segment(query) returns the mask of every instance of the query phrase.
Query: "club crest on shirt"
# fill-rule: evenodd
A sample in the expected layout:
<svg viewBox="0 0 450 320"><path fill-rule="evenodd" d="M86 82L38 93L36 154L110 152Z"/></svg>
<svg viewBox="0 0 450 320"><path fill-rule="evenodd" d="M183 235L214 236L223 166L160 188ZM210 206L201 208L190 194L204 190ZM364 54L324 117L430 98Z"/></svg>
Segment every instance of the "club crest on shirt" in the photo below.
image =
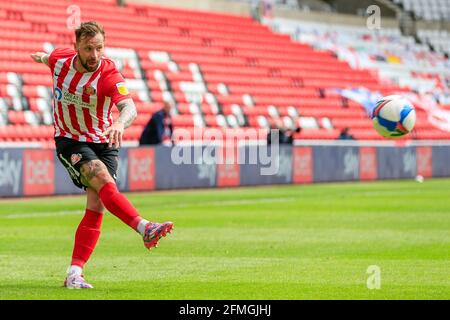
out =
<svg viewBox="0 0 450 320"><path fill-rule="evenodd" d="M82 155L78 153L76 154L72 154L71 157L71 164L74 165L79 162L82 158Z"/></svg>
<svg viewBox="0 0 450 320"><path fill-rule="evenodd" d="M92 86L91 85L83 88L83 93L89 95L94 95L96 93L96 89Z"/></svg>

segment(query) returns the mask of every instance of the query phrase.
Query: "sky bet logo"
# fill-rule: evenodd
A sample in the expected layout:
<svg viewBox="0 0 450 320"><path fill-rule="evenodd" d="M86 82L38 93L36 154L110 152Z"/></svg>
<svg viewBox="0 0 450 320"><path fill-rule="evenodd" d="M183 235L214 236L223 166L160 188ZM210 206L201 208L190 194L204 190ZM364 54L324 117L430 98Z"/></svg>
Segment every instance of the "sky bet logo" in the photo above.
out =
<svg viewBox="0 0 450 320"><path fill-rule="evenodd" d="M23 195L47 195L55 193L54 184L55 177L54 160L54 155L52 150L24 150L23 155Z"/></svg>
<svg viewBox="0 0 450 320"><path fill-rule="evenodd" d="M62 93L61 89L60 89L56 87L54 89L54 98L59 101L61 101L62 97Z"/></svg>

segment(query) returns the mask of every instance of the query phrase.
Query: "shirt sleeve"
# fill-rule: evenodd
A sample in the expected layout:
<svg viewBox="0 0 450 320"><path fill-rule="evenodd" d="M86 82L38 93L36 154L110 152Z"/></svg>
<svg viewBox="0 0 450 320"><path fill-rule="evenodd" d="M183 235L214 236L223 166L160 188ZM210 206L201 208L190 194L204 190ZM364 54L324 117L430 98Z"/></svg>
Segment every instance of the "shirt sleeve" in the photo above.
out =
<svg viewBox="0 0 450 320"><path fill-rule="evenodd" d="M61 59L62 58L69 57L74 55L74 50L67 48L55 48L50 54L48 60L50 69L53 71L57 60Z"/></svg>
<svg viewBox="0 0 450 320"><path fill-rule="evenodd" d="M116 105L121 101L125 99L131 98L131 96L127 88L125 80L121 74L116 70L110 74L108 77L107 84L107 96L111 97L111 101Z"/></svg>

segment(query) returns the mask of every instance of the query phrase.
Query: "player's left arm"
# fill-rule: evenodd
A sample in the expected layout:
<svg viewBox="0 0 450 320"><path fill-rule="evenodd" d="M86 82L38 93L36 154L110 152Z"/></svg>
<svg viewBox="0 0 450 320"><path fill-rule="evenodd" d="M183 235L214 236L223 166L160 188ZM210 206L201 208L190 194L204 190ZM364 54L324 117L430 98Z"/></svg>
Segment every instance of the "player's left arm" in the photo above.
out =
<svg viewBox="0 0 450 320"><path fill-rule="evenodd" d="M137 112L135 104L131 98L126 98L117 103L117 108L119 109L120 113L118 118L108 129L103 132L103 136L108 137L109 139L109 148L113 145L118 148L121 146L123 137L124 129L130 126L137 116Z"/></svg>
<svg viewBox="0 0 450 320"><path fill-rule="evenodd" d="M49 54L48 54L44 52L36 52L30 55L33 60L38 63L42 63L48 66L49 66Z"/></svg>

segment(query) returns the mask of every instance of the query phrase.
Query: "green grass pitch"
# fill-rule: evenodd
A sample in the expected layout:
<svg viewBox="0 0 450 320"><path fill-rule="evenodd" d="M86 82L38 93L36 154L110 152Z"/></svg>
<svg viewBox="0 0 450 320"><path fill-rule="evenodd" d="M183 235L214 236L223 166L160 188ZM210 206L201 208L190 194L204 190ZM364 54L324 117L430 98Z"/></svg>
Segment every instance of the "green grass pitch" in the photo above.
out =
<svg viewBox="0 0 450 320"><path fill-rule="evenodd" d="M145 218L156 221L171 220L175 223L174 232L161 240L159 248L146 251L140 236L109 213L105 215L99 243L84 271L86 279L95 286L93 290L69 290L62 287L66 269L70 260L75 230L81 218L85 202L84 196L41 198L0 201L0 300L15 299L152 299L156 300L207 299L270 299L450 299L450 179L434 179L419 183L412 181L401 181L358 183L341 183L225 189L195 190L126 194ZM369 289L367 283L374 274L368 273L369 266L379 266L380 289Z"/></svg>

